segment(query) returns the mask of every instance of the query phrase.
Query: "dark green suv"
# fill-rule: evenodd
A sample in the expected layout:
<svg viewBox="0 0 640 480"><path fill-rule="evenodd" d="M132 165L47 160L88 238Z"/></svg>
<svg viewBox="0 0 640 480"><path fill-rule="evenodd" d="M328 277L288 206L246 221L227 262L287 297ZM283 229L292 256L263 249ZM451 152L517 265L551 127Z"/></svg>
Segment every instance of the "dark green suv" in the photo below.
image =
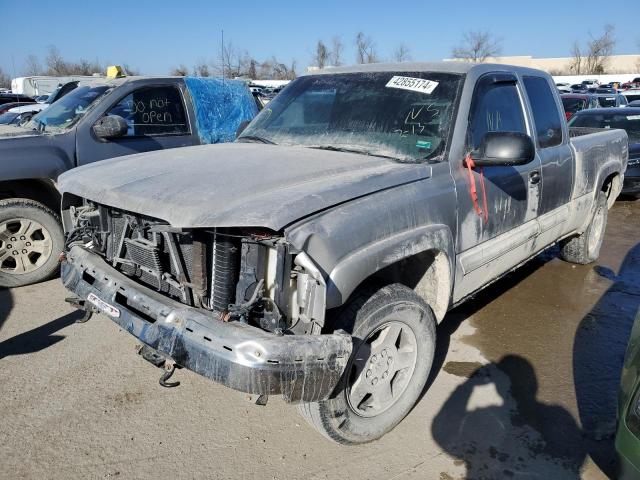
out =
<svg viewBox="0 0 640 480"><path fill-rule="evenodd" d="M640 310L636 317L625 357L621 380L618 410L618 424L615 443L616 449L619 454L620 463L619 478L624 479L640 479Z"/></svg>

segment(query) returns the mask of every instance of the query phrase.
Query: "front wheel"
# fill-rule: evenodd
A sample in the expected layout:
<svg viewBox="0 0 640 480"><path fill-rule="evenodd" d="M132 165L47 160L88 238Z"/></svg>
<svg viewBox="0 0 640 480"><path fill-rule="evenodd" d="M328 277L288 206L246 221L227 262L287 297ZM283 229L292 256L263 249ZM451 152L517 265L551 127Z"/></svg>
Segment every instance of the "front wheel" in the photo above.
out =
<svg viewBox="0 0 640 480"><path fill-rule="evenodd" d="M331 398L324 401L300 404L300 411L310 424L328 438L339 443L348 444L366 443L378 439L391 430L410 412L424 388L432 365L435 348L435 318L429 306L409 288L399 284L394 284L385 287L364 289L351 300L337 320L337 328L344 328L349 326L354 339L353 353L342 377Z"/></svg>
<svg viewBox="0 0 640 480"><path fill-rule="evenodd" d="M16 287L38 282L51 278L58 270L58 255L64 248L64 237L59 218L53 211L40 203L29 199L8 199L0 201L0 287Z"/></svg>

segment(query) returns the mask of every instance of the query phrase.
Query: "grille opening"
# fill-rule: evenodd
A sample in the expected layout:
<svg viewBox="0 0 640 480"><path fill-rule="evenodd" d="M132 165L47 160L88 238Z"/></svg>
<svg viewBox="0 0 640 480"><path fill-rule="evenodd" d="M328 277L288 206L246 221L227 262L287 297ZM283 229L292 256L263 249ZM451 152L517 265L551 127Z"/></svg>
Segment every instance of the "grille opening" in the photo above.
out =
<svg viewBox="0 0 640 480"><path fill-rule="evenodd" d="M155 323L156 319L147 313L143 311L128 303L128 298L120 292L117 292L114 299L116 303L124 307L137 316L151 323Z"/></svg>
<svg viewBox="0 0 640 480"><path fill-rule="evenodd" d="M90 285L93 285L95 282L95 277L85 270L84 272L83 270L82 277L83 281L84 281Z"/></svg>

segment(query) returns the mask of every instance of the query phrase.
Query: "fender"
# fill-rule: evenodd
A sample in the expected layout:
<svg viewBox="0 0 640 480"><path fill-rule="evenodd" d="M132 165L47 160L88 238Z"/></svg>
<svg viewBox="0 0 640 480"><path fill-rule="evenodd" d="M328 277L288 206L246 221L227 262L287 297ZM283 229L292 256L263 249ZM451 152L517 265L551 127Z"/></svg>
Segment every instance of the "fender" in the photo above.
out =
<svg viewBox="0 0 640 480"><path fill-rule="evenodd" d="M0 181L40 178L48 178L54 180L62 173L74 167L75 155L75 129L70 132L56 135L42 134L0 139Z"/></svg>
<svg viewBox="0 0 640 480"><path fill-rule="evenodd" d="M327 284L327 308L338 306L343 304L363 280L386 267L417 254L429 251L436 253L443 253L447 261L450 280L454 267L453 263L455 258L453 237L448 226L439 224L418 227L398 233L371 243L353 252L338 262L329 273ZM448 297L452 291L449 287ZM448 285L452 288L452 281Z"/></svg>

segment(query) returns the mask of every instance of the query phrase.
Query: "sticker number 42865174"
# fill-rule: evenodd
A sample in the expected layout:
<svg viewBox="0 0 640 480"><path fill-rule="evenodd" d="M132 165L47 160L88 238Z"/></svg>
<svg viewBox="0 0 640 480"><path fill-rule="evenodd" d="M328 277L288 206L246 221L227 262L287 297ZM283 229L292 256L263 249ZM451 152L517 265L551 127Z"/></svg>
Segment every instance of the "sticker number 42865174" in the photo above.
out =
<svg viewBox="0 0 640 480"><path fill-rule="evenodd" d="M439 82L418 78L399 76L393 76L386 85L387 88L394 88L408 90L427 94L431 94L439 84Z"/></svg>

